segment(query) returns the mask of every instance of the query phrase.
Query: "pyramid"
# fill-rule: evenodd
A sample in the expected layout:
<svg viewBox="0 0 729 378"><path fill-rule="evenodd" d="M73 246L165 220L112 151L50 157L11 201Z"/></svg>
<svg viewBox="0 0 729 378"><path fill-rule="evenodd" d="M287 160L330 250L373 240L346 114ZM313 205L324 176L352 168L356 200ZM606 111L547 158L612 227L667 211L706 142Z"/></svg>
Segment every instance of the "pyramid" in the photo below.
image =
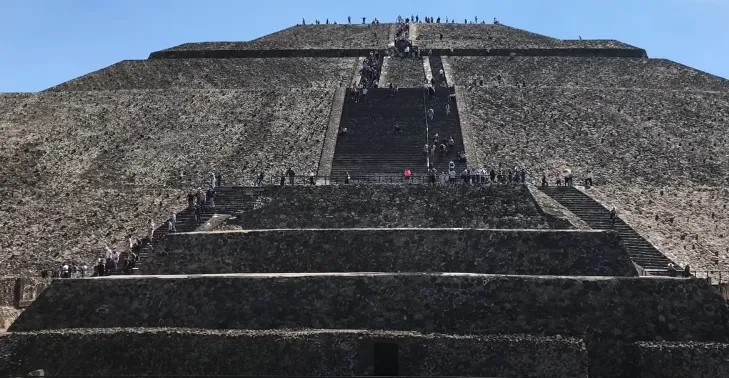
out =
<svg viewBox="0 0 729 378"><path fill-rule="evenodd" d="M725 210L729 195L726 121L729 117L729 81L666 59L651 59L645 50L616 40L562 40L497 23L408 23L369 23L298 25L249 41L187 43L151 53L148 59L123 61L35 93L0 94L0 194L5 198L0 241L0 316L0 376L23 376L40 369L47 375L441 376L640 377L728 376L729 367L722 355L727 347L729 312L724 297L729 254L724 242L729 226ZM127 269L110 268L99 276L93 268L106 246L138 261ZM186 195L209 186L212 172L223 174L213 197L197 215ZM58 271L63 264L89 267L83 274ZM130 251L128 237L143 239L142 245ZM175 230L167 229L171 213L175 213ZM567 171L573 174L573 185L564 185Z"/></svg>

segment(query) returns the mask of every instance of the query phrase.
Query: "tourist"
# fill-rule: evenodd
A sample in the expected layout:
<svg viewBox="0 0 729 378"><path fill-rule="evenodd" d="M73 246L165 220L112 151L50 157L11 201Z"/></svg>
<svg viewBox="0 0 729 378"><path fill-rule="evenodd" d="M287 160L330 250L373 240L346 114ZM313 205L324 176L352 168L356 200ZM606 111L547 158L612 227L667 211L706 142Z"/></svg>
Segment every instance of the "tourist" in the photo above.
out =
<svg viewBox="0 0 729 378"><path fill-rule="evenodd" d="M684 269L683 276L687 278L691 277L690 266L687 264Z"/></svg>
<svg viewBox="0 0 729 378"><path fill-rule="evenodd" d="M70 278L69 267L67 264L63 264L61 268L61 278Z"/></svg>
<svg viewBox="0 0 729 378"><path fill-rule="evenodd" d="M527 174L525 169L523 169L520 171L520 175L521 183L526 184L526 176Z"/></svg>
<svg viewBox="0 0 729 378"><path fill-rule="evenodd" d="M309 182L311 186L315 185L315 176L313 172L311 172L309 176Z"/></svg>
<svg viewBox="0 0 729 378"><path fill-rule="evenodd" d="M264 171L260 172L257 178L256 185L257 186L263 186L264 176Z"/></svg>
<svg viewBox="0 0 729 378"><path fill-rule="evenodd" d="M541 186L544 187L548 187L549 185L547 179L546 174L543 174Z"/></svg>
<svg viewBox="0 0 729 378"><path fill-rule="evenodd" d="M433 159L435 157L435 153L437 148L437 144L435 143L430 146L430 154Z"/></svg>
<svg viewBox="0 0 729 378"><path fill-rule="evenodd" d="M171 214L171 220L174 226L174 223L175 225L177 221L176 218L176 214L177 213L173 212Z"/></svg>
<svg viewBox="0 0 729 378"><path fill-rule="evenodd" d="M366 24L366 17L362 17L362 24Z"/></svg>
<svg viewBox="0 0 729 378"><path fill-rule="evenodd" d="M292 168L289 168L286 173L287 177L288 175L290 185L294 185L295 175L295 173Z"/></svg>
<svg viewBox="0 0 729 378"><path fill-rule="evenodd" d="M189 191L187 195L188 209L192 209L194 206L194 201L195 197L193 193Z"/></svg>
<svg viewBox="0 0 729 378"><path fill-rule="evenodd" d="M215 208L214 198L215 196L215 192L212 186L207 190L205 198L206 198L207 203L206 201L206 205L209 204L211 208Z"/></svg>
<svg viewBox="0 0 729 378"><path fill-rule="evenodd" d="M469 171L466 167L461 173L461 178L465 184L468 184L469 182L470 177L469 175Z"/></svg>
<svg viewBox="0 0 729 378"><path fill-rule="evenodd" d="M216 176L216 187L221 187L223 184L222 178L222 174L220 173L219 172Z"/></svg>
<svg viewBox="0 0 729 378"><path fill-rule="evenodd" d="M285 184L286 175L284 173L282 176L281 174L280 182L280 186L284 186Z"/></svg>
<svg viewBox="0 0 729 378"><path fill-rule="evenodd" d="M368 88L366 87L365 86L362 90L362 101L365 101L367 97L368 92Z"/></svg>
<svg viewBox="0 0 729 378"><path fill-rule="evenodd" d="M210 186L214 188L216 187L216 176L214 172L211 172L211 182Z"/></svg>
<svg viewBox="0 0 729 378"><path fill-rule="evenodd" d="M676 272L677 274L675 267L673 263L670 263L669 262L667 272L668 270L668 276L671 277L676 277Z"/></svg>
<svg viewBox="0 0 729 378"><path fill-rule="evenodd" d="M345 178L345 184L349 184L350 180L350 175L348 171L346 171L345 174L346 175Z"/></svg>
<svg viewBox="0 0 729 378"><path fill-rule="evenodd" d="M103 261L102 258L99 258L97 262L97 264L94 269L95 270L94 273L95 276L104 276L106 271L106 269Z"/></svg>
<svg viewBox="0 0 729 378"><path fill-rule="evenodd" d="M195 210L194 216L194 220L198 223L200 223L202 219L201 217L202 215L202 210L200 205L199 203L195 205L195 207L194 212Z"/></svg>
<svg viewBox="0 0 729 378"><path fill-rule="evenodd" d="M85 279L88 268L86 264L85 264L80 267L80 277Z"/></svg>
<svg viewBox="0 0 729 378"><path fill-rule="evenodd" d="M348 16L348 24L351 24L351 16Z"/></svg>
<svg viewBox="0 0 729 378"><path fill-rule="evenodd" d="M113 251L112 256L112 264L114 267L115 268L117 267L120 259L120 255L118 251Z"/></svg>
<svg viewBox="0 0 729 378"><path fill-rule="evenodd" d="M429 120L432 121L434 120L434 110L431 108L430 107L427 111L428 117Z"/></svg>
<svg viewBox="0 0 729 378"><path fill-rule="evenodd" d="M449 101L447 104L446 102L446 106L445 111L446 115L450 115L451 113L451 104Z"/></svg>
<svg viewBox="0 0 729 378"><path fill-rule="evenodd" d="M401 126L397 123L394 126L394 133L397 134L402 132Z"/></svg>
<svg viewBox="0 0 729 378"><path fill-rule="evenodd" d="M424 154L425 157L427 158L429 151L429 145L427 142L424 146L423 150Z"/></svg>
<svg viewBox="0 0 729 378"><path fill-rule="evenodd" d="M616 208L614 207L613 207L610 212L610 219L613 226L615 225L615 223L617 216Z"/></svg>
<svg viewBox="0 0 729 378"><path fill-rule="evenodd" d="M168 233L176 233L176 227L174 222L170 219L169 221L168 219Z"/></svg>
<svg viewBox="0 0 729 378"><path fill-rule="evenodd" d="M589 189L593 184L593 175L591 170L588 170L586 175L585 182L585 187Z"/></svg>

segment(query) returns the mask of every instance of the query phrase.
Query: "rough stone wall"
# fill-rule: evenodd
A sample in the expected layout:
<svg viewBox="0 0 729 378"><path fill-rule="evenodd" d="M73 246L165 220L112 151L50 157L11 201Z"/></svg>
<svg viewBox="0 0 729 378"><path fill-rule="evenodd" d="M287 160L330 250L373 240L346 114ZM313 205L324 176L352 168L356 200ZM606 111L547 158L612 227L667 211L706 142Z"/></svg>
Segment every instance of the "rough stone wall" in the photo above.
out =
<svg viewBox="0 0 729 378"><path fill-rule="evenodd" d="M85 91L139 89L227 89L247 88L259 90L269 88L333 88L345 86L349 83L355 58L248 58L244 59L166 59L132 60L123 61L51 88L50 91Z"/></svg>
<svg viewBox="0 0 729 378"><path fill-rule="evenodd" d="M10 125L0 129L0 162L0 190L6 205L0 212L0 226L4 231L0 240L0 273L21 274L78 260L88 263L103 250L105 243L119 249L125 248L127 233L142 236L150 217L160 224L174 211L186 205L181 192L199 186L213 170L222 172L227 184L251 184L259 171L265 171L270 176L292 167L298 172L316 172L329 117L334 90L306 90L290 89L276 91L208 90L81 92L60 92L43 94L30 106L19 108L4 119Z"/></svg>
<svg viewBox="0 0 729 378"><path fill-rule="evenodd" d="M517 82L524 83L529 87L546 86L604 88L647 88L654 89L724 91L729 90L729 81L665 59L615 58L572 57L495 57L450 57L449 60L457 85L472 85L475 76L483 77L485 85L491 86L498 85L515 86ZM501 85L497 79L497 74L501 77Z"/></svg>
<svg viewBox="0 0 729 378"><path fill-rule="evenodd" d="M299 25L282 30L248 42L211 42L183 44L163 51L217 50L245 50L252 49L256 50L281 49L386 49L391 41L389 38L390 24L368 25L355 24L351 25L329 25ZM353 22L357 21L361 22L361 17L358 21L353 18Z"/></svg>
<svg viewBox="0 0 729 378"><path fill-rule="evenodd" d="M729 157L722 147L729 142L729 132L725 122L729 117L729 96L722 94L640 90L547 88L474 88L464 95L471 111L467 114L472 125L481 125L473 130L476 148L475 152L486 167L519 165L528 168L536 184L544 171L552 183L563 168L571 168L579 181L587 169L592 169L598 184L627 182L643 185L686 185L690 183L705 185L726 185L729 181Z"/></svg>
<svg viewBox="0 0 729 378"><path fill-rule="evenodd" d="M227 375L365 376L373 374L373 351L375 342L398 343L398 366L400 375L425 376L454 376L587 377L587 354L583 343L579 339L557 337L505 336L456 336L410 332L334 331L316 330L289 332L279 331L194 330L190 329L141 329L107 330L96 329L55 331L36 333L14 333L0 338L0 375L25 374L29 371L42 368L50 375Z"/></svg>
<svg viewBox="0 0 729 378"><path fill-rule="evenodd" d="M729 377L729 363L726 356L729 351L729 344L687 342L683 343L665 342L642 342L637 344L639 349L639 364L640 372L638 376L642 378L667 378L706 377Z"/></svg>
<svg viewBox="0 0 729 378"><path fill-rule="evenodd" d="M709 275L717 284L720 277L718 271L722 271L722 281L726 282L729 277L729 216L727 209L729 202L729 189L725 187L709 187L689 185L652 187L648 186L614 185L594 187L587 192L607 206L614 206L618 209L620 217L630 224L637 231L671 259L682 266L689 264L693 271L717 271Z"/></svg>
<svg viewBox="0 0 729 378"><path fill-rule="evenodd" d="M528 188L521 186L468 186L460 185L437 187L425 185L342 185L338 186L299 186L270 190L262 197L271 198L268 205L239 217L229 223L244 229L311 228L372 228L414 227L503 228L549 228L549 224L532 200Z"/></svg>
<svg viewBox="0 0 729 378"><path fill-rule="evenodd" d="M728 335L729 311L722 298L713 292L705 281L696 279L515 276L464 274L351 274L265 274L214 276L171 276L58 280L27 308L10 328L12 332L70 328L126 327L184 327L214 329L380 329L463 334L525 334L581 336L588 330L604 337L627 341L663 339L668 340L725 341Z"/></svg>
<svg viewBox="0 0 729 378"><path fill-rule="evenodd" d="M15 306L16 288L17 277L0 277L0 306Z"/></svg>
<svg viewBox="0 0 729 378"><path fill-rule="evenodd" d="M623 249L617 234L608 232L552 231L435 230L431 229L365 230L303 230L203 233L170 235L155 251L155 255L143 264L144 274L268 273L307 272L455 272L500 274L602 276L637 276L636 272L628 255Z"/></svg>
<svg viewBox="0 0 729 378"><path fill-rule="evenodd" d="M385 88L391 83L403 88L418 88L423 86L423 84L426 80L424 68L422 59L404 58L400 58L394 57L389 60L389 69L387 78L387 82L381 82L380 87Z"/></svg>

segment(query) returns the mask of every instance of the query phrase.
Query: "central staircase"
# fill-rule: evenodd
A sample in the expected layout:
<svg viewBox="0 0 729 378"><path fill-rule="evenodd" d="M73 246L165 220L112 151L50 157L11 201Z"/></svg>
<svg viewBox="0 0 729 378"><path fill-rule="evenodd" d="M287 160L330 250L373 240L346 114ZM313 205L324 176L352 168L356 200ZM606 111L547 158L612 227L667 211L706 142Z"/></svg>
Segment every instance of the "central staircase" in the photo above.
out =
<svg viewBox="0 0 729 378"><path fill-rule="evenodd" d="M653 270L665 273L669 264L673 262L622 220L618 217L613 225L610 219L610 210L604 207L589 196L573 187L567 186L539 187L539 189L558 202L583 220L593 229L615 230L622 240L626 249L634 263L649 271Z"/></svg>
<svg viewBox="0 0 729 378"><path fill-rule="evenodd" d="M359 177L380 174L400 175L406 167L416 174L426 174L428 161L423 153L424 143L432 143L432 136L437 131L442 141L451 136L455 139L455 147L443 158L437 151L434 158L430 156L430 161L439 172L448 170L448 162L455 159L457 152L463 150L459 117L455 99L450 98L449 90L445 88L436 91L436 95L430 100L423 88L402 88L393 97L388 89L370 89L366 99L356 102L350 93L345 100L332 167L333 178L345 177L347 172L353 177ZM429 128L426 132L426 112L431 107L435 113L435 119L429 122ZM446 103L451 102L449 115L446 115ZM457 164L457 169L464 170L465 163ZM395 132L395 124L400 126L402 132ZM348 129L346 133L341 132L344 128Z"/></svg>

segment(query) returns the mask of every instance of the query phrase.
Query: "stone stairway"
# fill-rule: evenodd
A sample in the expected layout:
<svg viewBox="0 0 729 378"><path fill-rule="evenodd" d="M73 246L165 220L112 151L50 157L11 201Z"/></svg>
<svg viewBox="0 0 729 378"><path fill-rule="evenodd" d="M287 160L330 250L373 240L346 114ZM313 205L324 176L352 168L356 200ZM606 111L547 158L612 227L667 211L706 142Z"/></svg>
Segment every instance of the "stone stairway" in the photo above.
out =
<svg viewBox="0 0 729 378"><path fill-rule="evenodd" d="M610 219L610 210L604 207L599 203L587 195L573 187L565 186L553 186L551 187L540 187L539 189L585 221L592 229L614 229L620 236L632 260L644 269L649 270L665 271L672 261L663 254L621 219L616 219L614 227Z"/></svg>
<svg viewBox="0 0 729 378"><path fill-rule="evenodd" d="M262 188L247 188L247 190L241 190L235 187L221 187L216 188L215 207L208 207L201 217L201 222L196 222L194 218L194 209L187 208L177 213L176 232L190 232L194 231L201 225L207 222L212 218L214 214L228 214L235 215L247 211L252 210L255 202L255 195L259 192L265 190ZM134 274L138 273L145 260L153 253L156 244L167 236L168 232L168 218L154 230L154 238L151 242L144 245L139 252L139 258L134 269Z"/></svg>
<svg viewBox="0 0 729 378"><path fill-rule="evenodd" d="M423 153L424 144L431 140L426 134L425 118L427 108L433 108L435 112L435 120L430 122L430 134L438 132L442 140L452 135L456 143L454 150L442 158L435 156L434 165L439 171L447 171L448 161L455 158L455 153L463 149L457 106L452 101L450 115L446 116L445 112L446 104L449 100L449 93L447 89L438 90L433 100L424 97L424 91L420 88L401 88L395 96L391 97L387 88L370 90L366 100L355 103L350 94L345 101L340 124L340 131L346 126L347 133L338 135L332 167L332 177L344 177L347 171L353 177L380 174L401 174L405 168L410 168L414 174L423 174L427 172L427 160ZM400 125L402 132L395 133L395 124ZM465 164L456 164L462 170Z"/></svg>
<svg viewBox="0 0 729 378"><path fill-rule="evenodd" d="M445 70L441 56L430 56L428 57L432 73L432 76L435 81L437 87L446 87L448 84L445 78L441 79L439 73L441 69Z"/></svg>

